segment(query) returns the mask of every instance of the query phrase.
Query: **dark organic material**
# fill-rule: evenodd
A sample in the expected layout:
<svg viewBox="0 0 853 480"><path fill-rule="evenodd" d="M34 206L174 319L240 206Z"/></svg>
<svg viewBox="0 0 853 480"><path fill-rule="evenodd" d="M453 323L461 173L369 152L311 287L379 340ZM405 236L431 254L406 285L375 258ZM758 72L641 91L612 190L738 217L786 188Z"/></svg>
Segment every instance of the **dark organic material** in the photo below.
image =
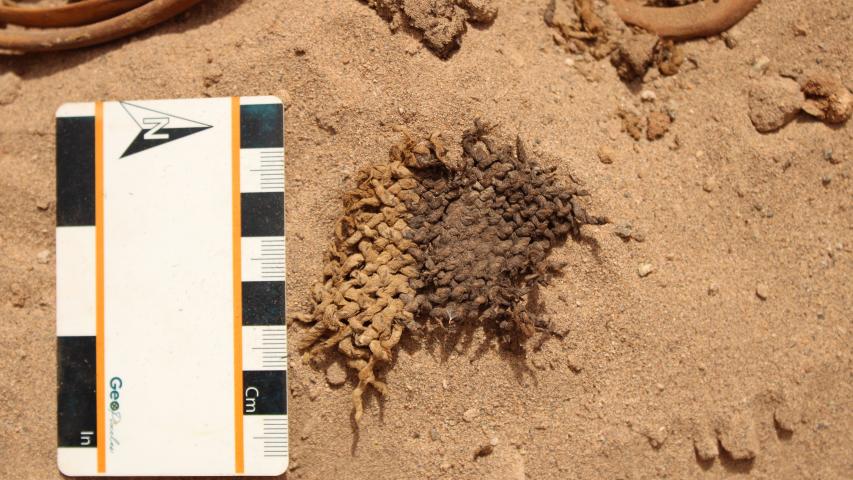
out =
<svg viewBox="0 0 853 480"><path fill-rule="evenodd" d="M605 224L604 218L589 216L577 200L585 192L556 183L552 168L541 168L528 154L520 137L514 145L502 144L490 136L488 126L478 122L462 135L462 159L452 162L437 136L418 141L409 136L392 148L389 163L369 167L360 173L357 186L344 199L345 214L338 223L324 272L324 280L313 287L315 306L310 314L295 315L296 319L313 325L299 341L308 359L334 346L348 358L349 367L358 370L359 383L353 394L356 421L362 414L361 396L368 384L384 392L385 385L374 377L374 366L389 359L405 329L416 330L431 321L450 325L470 321L495 328L506 341L524 339L534 333L534 323L526 306L530 289L560 267L547 259L550 251L570 234L577 235L582 224Z"/></svg>

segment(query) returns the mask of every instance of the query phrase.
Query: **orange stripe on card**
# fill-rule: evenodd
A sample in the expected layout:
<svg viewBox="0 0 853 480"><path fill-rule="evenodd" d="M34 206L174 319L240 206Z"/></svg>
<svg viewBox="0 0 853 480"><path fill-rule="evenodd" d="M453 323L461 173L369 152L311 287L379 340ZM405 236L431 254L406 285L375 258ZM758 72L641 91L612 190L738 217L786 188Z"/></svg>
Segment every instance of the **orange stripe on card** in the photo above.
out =
<svg viewBox="0 0 853 480"><path fill-rule="evenodd" d="M106 469L105 403L105 394L104 313L104 154L104 111L102 102L96 102L95 107L95 200L96 268L96 403L97 413L96 417L97 441L97 473L105 473Z"/></svg>
<svg viewBox="0 0 853 480"><path fill-rule="evenodd" d="M241 206L240 175L240 97L231 97L232 145L232 236L233 266L233 294L234 300L233 321L234 343L233 347L234 355L234 374L235 472L239 474L244 473L243 416L243 383L242 360L242 290L241 267Z"/></svg>

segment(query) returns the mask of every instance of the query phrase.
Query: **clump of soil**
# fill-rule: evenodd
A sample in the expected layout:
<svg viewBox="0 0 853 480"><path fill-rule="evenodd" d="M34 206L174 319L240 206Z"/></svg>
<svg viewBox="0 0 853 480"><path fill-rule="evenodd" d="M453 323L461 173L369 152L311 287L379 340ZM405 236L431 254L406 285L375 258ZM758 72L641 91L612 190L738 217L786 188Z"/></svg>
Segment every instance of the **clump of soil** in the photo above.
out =
<svg viewBox="0 0 853 480"><path fill-rule="evenodd" d="M656 140L662 138L669 129L671 122L671 118L666 112L656 111L649 114L647 118L647 139L650 141Z"/></svg>
<svg viewBox="0 0 853 480"><path fill-rule="evenodd" d="M654 52L660 38L655 35L644 33L638 34L630 34L624 38L615 51L611 58L611 62L616 69L619 76L624 80L631 80L635 78L642 78L646 71L652 64L654 57Z"/></svg>
<svg viewBox="0 0 853 480"><path fill-rule="evenodd" d="M767 78L752 86L749 92L748 105L750 118L756 130L763 133L776 131L797 117L803 105L804 97L796 81L780 77L778 78Z"/></svg>
<svg viewBox="0 0 853 480"><path fill-rule="evenodd" d="M756 130L763 133L776 131L792 121L801 111L828 124L840 124L846 122L853 113L853 96L838 76L823 70L808 73L800 78L798 82L788 78L767 78L752 86L749 93L749 110L750 118Z"/></svg>
<svg viewBox="0 0 853 480"><path fill-rule="evenodd" d="M21 79L13 72L6 72L0 76L0 106L8 105L14 102L20 94L21 84Z"/></svg>
<svg viewBox="0 0 853 480"><path fill-rule="evenodd" d="M659 72L666 76L671 76L677 74L685 59L684 54L674 41L666 39L662 39L658 45L655 54L655 63L658 67Z"/></svg>
<svg viewBox="0 0 853 480"><path fill-rule="evenodd" d="M654 141L663 138L670 128L673 122L673 118L670 113L664 110L657 110L649 112L647 116L643 117L639 112L623 108L617 111L617 115L622 119L622 127L635 141L639 141L643 136L644 128L646 137L649 141Z"/></svg>
<svg viewBox="0 0 853 480"><path fill-rule="evenodd" d="M344 215L338 222L324 270L324 279L313 287L314 308L310 314L296 314L296 319L313 325L298 342L307 360L335 347L347 357L349 367L358 371L359 382L352 395L356 422L363 413L361 397L369 385L384 393L385 385L374 376L375 366L388 361L404 330L421 331L425 324L455 325L468 321L494 330L504 342L520 342L534 333L534 320L528 308L529 292L563 266L548 260L550 250L571 235L576 236L583 224L605 224L606 219L588 215L577 199L587 192L557 183L553 168L542 168L528 155L522 140L517 138L514 146L491 137L488 125L477 122L461 136L462 158L452 161L438 136L417 140L408 135L391 150L389 162L365 168L357 177L357 186L344 197Z"/></svg>
<svg viewBox="0 0 853 480"><path fill-rule="evenodd" d="M543 17L546 24L558 31L555 40L571 53L579 53L588 52L594 59L601 59L610 55L611 62L622 80L629 81L643 77L650 67L657 66L661 73L668 76L676 74L684 59L682 52L673 41L659 38L656 34L642 33L632 33L608 4L597 10L591 0L548 0Z"/></svg>
<svg viewBox="0 0 853 480"><path fill-rule="evenodd" d="M827 123L836 124L847 122L853 112L853 95L844 85L838 76L825 71L819 71L808 74L803 80L801 87L806 99L803 105L803 110L810 115L822 120Z"/></svg>
<svg viewBox="0 0 853 480"><path fill-rule="evenodd" d="M609 54L615 47L610 34L613 30L618 29L619 22L612 17L603 17L594 9L592 0L566 0L558 2L557 0L549 0L544 12L543 19L548 26L556 29L560 37L555 37L567 50L573 53L589 52L594 58L599 59ZM572 3L571 8L566 3Z"/></svg>
<svg viewBox="0 0 853 480"><path fill-rule="evenodd" d="M643 133L643 118L636 113L629 110L621 109L617 112L622 121L623 130L627 132L634 140L641 140Z"/></svg>
<svg viewBox="0 0 853 480"><path fill-rule="evenodd" d="M649 68L656 65L661 74L671 76L676 74L684 60L684 55L675 43L671 40L662 39L655 35L646 33L628 33L622 37L611 55L611 63L615 67L620 78L625 81L630 81L643 78Z"/></svg>
<svg viewBox="0 0 853 480"><path fill-rule="evenodd" d="M489 24L496 18L498 11L492 0L366 0L367 4L377 11L383 18L390 22L391 29L395 31L401 28L409 28L421 34L423 43L440 57L447 57L460 46L461 38L466 31L468 23Z"/></svg>

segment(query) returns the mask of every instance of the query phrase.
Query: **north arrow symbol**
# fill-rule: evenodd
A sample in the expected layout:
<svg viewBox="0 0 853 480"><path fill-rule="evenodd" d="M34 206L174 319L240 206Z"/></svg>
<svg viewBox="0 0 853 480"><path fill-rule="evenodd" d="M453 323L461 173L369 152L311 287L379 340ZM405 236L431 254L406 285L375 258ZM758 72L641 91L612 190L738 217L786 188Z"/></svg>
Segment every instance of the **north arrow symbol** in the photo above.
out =
<svg viewBox="0 0 853 480"><path fill-rule="evenodd" d="M212 127L209 125L155 110L124 102L120 102L123 108L139 127L140 131L121 156L123 158L140 152L202 131Z"/></svg>

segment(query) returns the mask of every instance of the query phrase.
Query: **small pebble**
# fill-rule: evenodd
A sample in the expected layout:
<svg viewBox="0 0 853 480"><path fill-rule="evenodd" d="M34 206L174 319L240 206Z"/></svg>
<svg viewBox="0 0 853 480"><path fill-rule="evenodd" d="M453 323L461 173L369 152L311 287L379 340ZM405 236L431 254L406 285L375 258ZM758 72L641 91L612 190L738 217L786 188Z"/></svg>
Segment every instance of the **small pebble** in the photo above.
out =
<svg viewBox="0 0 853 480"><path fill-rule="evenodd" d="M706 433L694 438L694 449L698 458L703 461L713 461L719 454L717 439Z"/></svg>
<svg viewBox="0 0 853 480"><path fill-rule="evenodd" d="M205 88L209 88L219 83L223 77L224 72L219 64L210 63L204 66L203 73L203 84Z"/></svg>
<svg viewBox="0 0 853 480"><path fill-rule="evenodd" d="M722 33L721 35L724 40L725 44L727 48L732 49L736 48L739 43L741 37L739 33L735 28L732 28L727 31Z"/></svg>
<svg viewBox="0 0 853 480"><path fill-rule="evenodd" d="M671 99L665 103L664 108L665 112L669 115L672 120L676 120L678 109L678 103L674 100Z"/></svg>
<svg viewBox="0 0 853 480"><path fill-rule="evenodd" d="M41 264L47 264L49 261L51 252L48 250L41 250L37 255L37 261Z"/></svg>
<svg viewBox="0 0 853 480"><path fill-rule="evenodd" d="M494 446L490 444L487 444L482 446L475 452L474 457L475 459L481 457L487 456L494 452Z"/></svg>
<svg viewBox="0 0 853 480"><path fill-rule="evenodd" d="M715 191L718 187L718 182L715 176L710 176L704 181L703 186L704 191L709 193Z"/></svg>
<svg viewBox="0 0 853 480"><path fill-rule="evenodd" d="M10 286L11 294L12 305L17 308L23 308L26 304L27 297L23 289L20 284L14 283Z"/></svg>
<svg viewBox="0 0 853 480"><path fill-rule="evenodd" d="M633 231L633 225L629 222L625 222L618 224L614 230L614 234L622 239L627 240L631 238Z"/></svg>
<svg viewBox="0 0 853 480"><path fill-rule="evenodd" d="M346 382L347 376L347 371L337 362L333 362L335 363L330 364L325 373L327 382L333 386L338 386L342 385Z"/></svg>
<svg viewBox="0 0 853 480"><path fill-rule="evenodd" d="M789 405L785 404L776 408L774 412L774 421L777 428L783 431L791 433L795 431L796 426L801 420L800 414L793 408Z"/></svg>
<svg viewBox="0 0 853 480"><path fill-rule="evenodd" d="M319 396L319 392L317 388L313 386L312 386L307 389L308 391L308 396L311 401L312 401L316 400Z"/></svg>
<svg viewBox="0 0 853 480"><path fill-rule="evenodd" d="M844 83L841 77L826 70L820 70L811 72L802 79L800 85L802 90L808 97L802 106L804 112L827 123L836 124L841 124L847 121L853 114L853 94Z"/></svg>
<svg viewBox="0 0 853 480"><path fill-rule="evenodd" d="M644 264L640 264L637 271L638 275L642 278L647 276L654 271L654 268L652 264L648 263L642 263Z"/></svg>
<svg viewBox="0 0 853 480"><path fill-rule="evenodd" d="M646 436L649 443L654 449L659 449L666 442L668 435L667 431L665 427L659 427L650 429Z"/></svg>
<svg viewBox="0 0 853 480"><path fill-rule="evenodd" d="M771 61L769 57L763 55L754 60L753 65L752 64L753 69L760 72L764 72L768 67Z"/></svg>
<svg viewBox="0 0 853 480"><path fill-rule="evenodd" d="M836 155L831 148L824 151L824 159L830 162L831 164L836 165L842 163L843 159L843 155Z"/></svg>
<svg viewBox="0 0 853 480"><path fill-rule="evenodd" d="M440 441L440 435L437 429L432 427L429 434L432 441Z"/></svg>
<svg viewBox="0 0 853 480"><path fill-rule="evenodd" d="M735 460L749 460L753 459L758 455L759 449L759 441L755 425L753 420L747 413L739 412L734 414L718 432L718 438L723 449Z"/></svg>
<svg viewBox="0 0 853 480"><path fill-rule="evenodd" d="M758 283L756 287L755 292L758 298L762 300L766 300L769 296L769 288L766 284L762 283Z"/></svg>
<svg viewBox="0 0 853 480"><path fill-rule="evenodd" d="M472 408L467 410L463 413L463 418L466 422L470 422L469 423L473 421L478 417L480 413L478 409L476 408Z"/></svg>
<svg viewBox="0 0 853 480"><path fill-rule="evenodd" d="M790 79L777 77L775 78L767 78L753 84L749 90L748 102L749 116L753 125L758 132L765 133L777 130L795 119L801 110L805 98L798 83Z"/></svg>
<svg viewBox="0 0 853 480"><path fill-rule="evenodd" d="M707 292L709 296L715 296L719 293L720 287L718 283L714 282L712 282L709 286Z"/></svg>
<svg viewBox="0 0 853 480"><path fill-rule="evenodd" d="M583 367L579 357L575 354L569 354L567 357L567 364L570 370L574 373L579 373L582 371Z"/></svg>
<svg viewBox="0 0 853 480"><path fill-rule="evenodd" d="M641 100L645 102L654 102L657 98L657 96L655 92L650 90L643 90L640 95Z"/></svg>
<svg viewBox="0 0 853 480"><path fill-rule="evenodd" d="M659 112L651 112L647 118L647 139L651 141L662 138L669 129L672 122L672 120L667 113L658 111Z"/></svg>
<svg viewBox="0 0 853 480"><path fill-rule="evenodd" d="M7 105L12 103L19 97L22 82L19 76L13 72L7 72L0 75L0 105Z"/></svg>
<svg viewBox="0 0 853 480"><path fill-rule="evenodd" d="M283 107L286 111L292 103L292 96L287 90L283 89L278 91L278 97L282 102Z"/></svg>
<svg viewBox="0 0 853 480"><path fill-rule="evenodd" d="M420 44L414 43L416 44L412 44L408 45L405 49L405 52L410 55L414 55L418 53L422 48Z"/></svg>
<svg viewBox="0 0 853 480"><path fill-rule="evenodd" d="M617 154L613 149L608 146L604 145L599 148L597 154L600 162L604 164L612 164L616 160Z"/></svg>

